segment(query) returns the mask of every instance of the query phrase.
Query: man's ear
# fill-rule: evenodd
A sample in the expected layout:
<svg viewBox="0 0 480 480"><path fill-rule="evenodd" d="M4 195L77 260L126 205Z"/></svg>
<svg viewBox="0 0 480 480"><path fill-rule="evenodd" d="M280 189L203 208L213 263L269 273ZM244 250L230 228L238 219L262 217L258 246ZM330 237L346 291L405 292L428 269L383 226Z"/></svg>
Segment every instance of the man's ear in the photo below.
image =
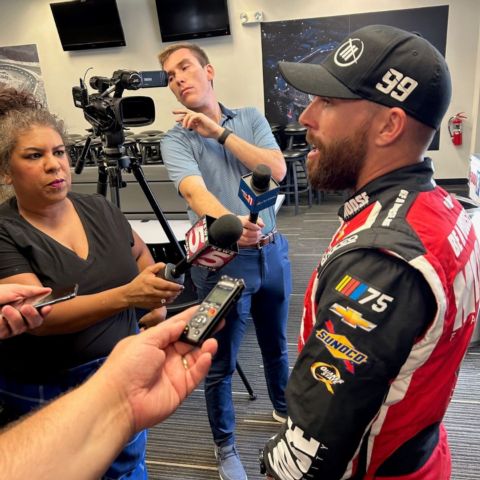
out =
<svg viewBox="0 0 480 480"><path fill-rule="evenodd" d="M204 67L207 73L207 78L211 83L213 80L215 75L215 71L213 66L214 65L208 64Z"/></svg>
<svg viewBox="0 0 480 480"><path fill-rule="evenodd" d="M381 113L379 129L376 138L376 144L379 146L387 146L397 141L405 131L407 122L407 115L403 109L396 107L386 109Z"/></svg>

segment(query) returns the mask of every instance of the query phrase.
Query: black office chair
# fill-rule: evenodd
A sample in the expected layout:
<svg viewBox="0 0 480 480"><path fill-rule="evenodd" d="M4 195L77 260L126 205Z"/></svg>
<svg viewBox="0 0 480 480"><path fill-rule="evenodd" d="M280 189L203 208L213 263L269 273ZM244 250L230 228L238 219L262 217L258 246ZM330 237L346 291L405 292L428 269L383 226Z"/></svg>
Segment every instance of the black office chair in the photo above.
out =
<svg viewBox="0 0 480 480"><path fill-rule="evenodd" d="M137 143L139 147L141 158L141 164L154 163L163 163L161 155L160 144L163 137L163 133L162 135L148 136L143 137L139 139Z"/></svg>

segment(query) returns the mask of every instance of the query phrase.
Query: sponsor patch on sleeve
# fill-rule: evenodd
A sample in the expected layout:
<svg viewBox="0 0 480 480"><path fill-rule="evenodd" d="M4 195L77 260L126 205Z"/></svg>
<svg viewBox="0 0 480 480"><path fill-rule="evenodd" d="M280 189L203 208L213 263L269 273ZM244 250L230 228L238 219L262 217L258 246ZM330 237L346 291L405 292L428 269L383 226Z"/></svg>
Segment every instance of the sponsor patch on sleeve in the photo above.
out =
<svg viewBox="0 0 480 480"><path fill-rule="evenodd" d="M339 385L344 383L344 381L341 377L339 370L335 366L322 362L316 362L311 365L310 370L314 378L318 381L324 383L329 393L333 395L334 393L334 385Z"/></svg>
<svg viewBox="0 0 480 480"><path fill-rule="evenodd" d="M335 290L344 296L356 302L361 305L365 305L373 311L379 313L386 311L390 305L394 301L394 297L388 295L383 293L379 290L360 280L348 274L346 274L335 287Z"/></svg>
<svg viewBox="0 0 480 480"><path fill-rule="evenodd" d="M315 331L315 335L318 340L324 344L331 356L343 362L347 371L354 374L355 370L355 365L359 366L367 362L368 356L355 348L355 347L346 336L335 333L333 322L329 320L324 323L326 327Z"/></svg>
<svg viewBox="0 0 480 480"><path fill-rule="evenodd" d="M365 319L361 313L349 307L345 307L335 302L329 309L340 318L342 322L355 329L358 327L368 332L374 329L377 325Z"/></svg>

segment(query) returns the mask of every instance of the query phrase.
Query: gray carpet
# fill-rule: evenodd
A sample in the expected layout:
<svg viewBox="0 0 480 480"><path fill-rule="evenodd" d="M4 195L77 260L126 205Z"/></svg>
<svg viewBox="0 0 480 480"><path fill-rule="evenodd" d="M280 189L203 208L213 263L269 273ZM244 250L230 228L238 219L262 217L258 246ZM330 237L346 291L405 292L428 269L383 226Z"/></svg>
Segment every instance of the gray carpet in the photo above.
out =
<svg viewBox="0 0 480 480"><path fill-rule="evenodd" d="M209 480L218 479L213 452L213 444L206 414L203 392L200 388L193 393L171 418L150 430L147 451L147 462L150 478L156 480ZM327 245L338 224L336 213L340 202L340 197L331 195L321 204L308 208L302 205L299 216L294 216L292 207L282 207L278 217L279 229L289 238L294 287L291 299L288 331L290 360L292 366L296 356L296 343L303 302L303 295L307 282L320 254ZM278 429L278 425L271 417L272 408L268 398L262 370L262 363L254 332L252 327L247 333L241 349L239 361L257 396L257 400L251 401L245 388L237 374L234 375L234 397L237 421L237 442L240 454L250 480L263 478L258 471L257 452ZM453 480L480 480L480 346L470 348L462 367L456 391L445 420L453 457Z"/></svg>

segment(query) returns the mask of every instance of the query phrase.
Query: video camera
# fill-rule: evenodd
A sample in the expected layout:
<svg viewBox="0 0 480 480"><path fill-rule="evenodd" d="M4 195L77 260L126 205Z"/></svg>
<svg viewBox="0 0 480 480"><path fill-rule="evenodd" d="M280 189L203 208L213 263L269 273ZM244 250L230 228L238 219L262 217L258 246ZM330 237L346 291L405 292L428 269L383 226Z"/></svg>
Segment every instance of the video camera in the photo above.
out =
<svg viewBox="0 0 480 480"><path fill-rule="evenodd" d="M143 96L134 96L122 98L124 90L136 90L141 88L164 87L168 85L168 77L165 71L145 71L139 72L127 70L118 70L113 73L112 78L96 76L90 78L90 87L100 92L89 95L84 81L80 78L80 86L72 87L72 93L75 106L84 110L85 119L93 126L95 135L110 134L122 131L124 126L143 126L151 124L155 119L155 112L154 103L151 98ZM109 95L113 92L113 96Z"/></svg>
<svg viewBox="0 0 480 480"><path fill-rule="evenodd" d="M178 260L182 259L185 255L185 251L181 246L162 212L152 191L149 187L139 161L138 155L128 156L124 144L125 140L124 127L144 126L153 123L155 116L154 102L151 98L142 96L132 96L121 98L124 90L136 90L141 88L164 87L168 85L168 74L164 71L144 71L118 70L113 73L112 78L95 76L90 78L90 87L98 92L89 96L84 80L80 79L80 86L73 86L72 91L74 103L76 107L83 109L85 118L92 126L92 134L87 137L81 154L77 159L74 170L77 175L81 173L88 153L93 136L100 136L102 144L102 153L97 164L98 170L97 193L107 196L107 186L110 186L110 194L112 203L120 207L119 189L128 185L122 179L120 170L125 170L134 175L146 197L154 213L161 225Z"/></svg>

